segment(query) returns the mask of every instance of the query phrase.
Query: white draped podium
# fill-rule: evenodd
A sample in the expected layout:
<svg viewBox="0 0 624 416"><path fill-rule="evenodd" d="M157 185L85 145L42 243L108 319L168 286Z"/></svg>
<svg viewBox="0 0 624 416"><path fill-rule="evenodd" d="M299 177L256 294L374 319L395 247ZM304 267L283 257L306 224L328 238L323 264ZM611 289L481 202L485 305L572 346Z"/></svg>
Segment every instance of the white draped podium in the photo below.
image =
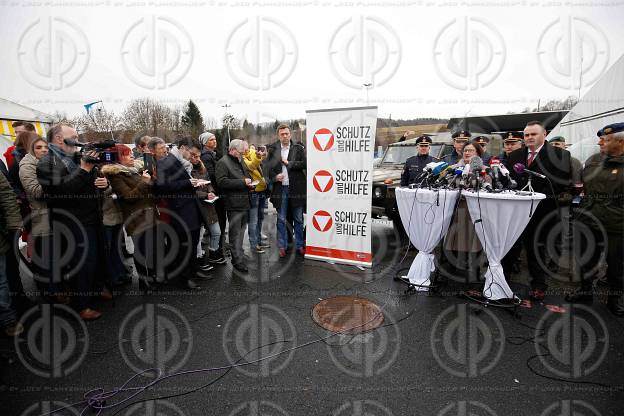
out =
<svg viewBox="0 0 624 416"><path fill-rule="evenodd" d="M410 268L408 274L409 281L416 286L416 290L427 290L430 285L430 275L435 269L433 250L448 231L459 192L455 190L441 190L397 188L395 192L397 203L402 223L411 242L419 251Z"/></svg>
<svg viewBox="0 0 624 416"><path fill-rule="evenodd" d="M485 274L485 284L482 296L492 300L509 299L515 296L506 281L501 263L502 259L520 236L527 225L540 200L544 199L545 195L541 193L534 193L530 195L518 195L512 192L492 193L464 191L462 194L466 199L471 218L475 226L475 230L488 258L489 266Z"/></svg>

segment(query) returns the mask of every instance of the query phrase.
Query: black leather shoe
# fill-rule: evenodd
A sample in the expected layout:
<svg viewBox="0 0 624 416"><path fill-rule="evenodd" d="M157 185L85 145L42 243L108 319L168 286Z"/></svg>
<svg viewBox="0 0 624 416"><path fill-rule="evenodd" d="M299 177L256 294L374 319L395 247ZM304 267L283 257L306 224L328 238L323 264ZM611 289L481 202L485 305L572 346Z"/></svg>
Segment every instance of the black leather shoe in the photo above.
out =
<svg viewBox="0 0 624 416"><path fill-rule="evenodd" d="M248 270L247 266L241 263L238 263L233 265L233 267L237 270L242 273L247 273L248 271Z"/></svg>
<svg viewBox="0 0 624 416"><path fill-rule="evenodd" d="M568 293L565 297L566 302L575 303L585 303L591 305L594 301L594 297L591 289L587 290L588 289L576 289L573 293Z"/></svg>

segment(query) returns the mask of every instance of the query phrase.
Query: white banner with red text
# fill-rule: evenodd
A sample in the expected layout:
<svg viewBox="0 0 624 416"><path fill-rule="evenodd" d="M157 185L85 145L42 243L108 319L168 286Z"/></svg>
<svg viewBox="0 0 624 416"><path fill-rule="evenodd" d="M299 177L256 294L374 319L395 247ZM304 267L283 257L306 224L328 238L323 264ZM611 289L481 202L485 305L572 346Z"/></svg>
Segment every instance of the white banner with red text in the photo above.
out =
<svg viewBox="0 0 624 416"><path fill-rule="evenodd" d="M307 111L307 179L306 258L363 266L372 267L371 233L372 177L377 114L377 107L356 107Z"/></svg>

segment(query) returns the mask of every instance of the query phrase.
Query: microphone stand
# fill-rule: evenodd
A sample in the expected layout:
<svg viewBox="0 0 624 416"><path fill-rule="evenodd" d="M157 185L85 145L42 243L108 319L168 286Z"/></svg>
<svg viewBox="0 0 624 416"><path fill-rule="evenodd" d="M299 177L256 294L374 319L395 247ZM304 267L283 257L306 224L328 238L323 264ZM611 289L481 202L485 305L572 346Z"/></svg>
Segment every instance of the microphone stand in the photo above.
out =
<svg viewBox="0 0 624 416"><path fill-rule="evenodd" d="M518 192L528 192L532 194L535 193L535 192L532 186L532 175L528 174L528 179L527 184Z"/></svg>

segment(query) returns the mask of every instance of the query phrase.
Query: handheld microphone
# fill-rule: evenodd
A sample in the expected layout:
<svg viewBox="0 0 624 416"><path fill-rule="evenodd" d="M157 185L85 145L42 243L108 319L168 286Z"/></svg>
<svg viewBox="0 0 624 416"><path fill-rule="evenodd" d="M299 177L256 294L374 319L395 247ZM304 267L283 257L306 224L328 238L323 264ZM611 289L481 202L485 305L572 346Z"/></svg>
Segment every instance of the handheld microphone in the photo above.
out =
<svg viewBox="0 0 624 416"><path fill-rule="evenodd" d="M426 164L421 173L417 179L418 183L419 182L424 179L429 175L430 175L433 170L439 163L444 163L442 162L430 162Z"/></svg>
<svg viewBox="0 0 624 416"><path fill-rule="evenodd" d="M471 158L469 165L472 178L476 183L473 184L473 188L475 189L479 187L480 178L481 172L483 168L483 161L479 156L475 156Z"/></svg>
<svg viewBox="0 0 624 416"><path fill-rule="evenodd" d="M516 163L513 168L516 173L521 174L526 173L530 175L538 177L546 180L546 176L542 174L527 169L525 165L521 163Z"/></svg>
<svg viewBox="0 0 624 416"><path fill-rule="evenodd" d="M490 167L493 187L497 189L502 189L503 185L500 180L500 161L497 157L492 157L490 161Z"/></svg>
<svg viewBox="0 0 624 416"><path fill-rule="evenodd" d="M517 188L517 182L513 179L511 178L510 173L506 166L502 163L500 166L500 171L501 175L507 179L507 184L508 188L513 190Z"/></svg>
<svg viewBox="0 0 624 416"><path fill-rule="evenodd" d="M461 173L461 178L459 183L459 187L460 189L464 189L466 185L466 180L470 177L471 165L469 164L465 165Z"/></svg>
<svg viewBox="0 0 624 416"><path fill-rule="evenodd" d="M431 175L438 175L449 166L448 163L444 162L437 162L431 172Z"/></svg>

